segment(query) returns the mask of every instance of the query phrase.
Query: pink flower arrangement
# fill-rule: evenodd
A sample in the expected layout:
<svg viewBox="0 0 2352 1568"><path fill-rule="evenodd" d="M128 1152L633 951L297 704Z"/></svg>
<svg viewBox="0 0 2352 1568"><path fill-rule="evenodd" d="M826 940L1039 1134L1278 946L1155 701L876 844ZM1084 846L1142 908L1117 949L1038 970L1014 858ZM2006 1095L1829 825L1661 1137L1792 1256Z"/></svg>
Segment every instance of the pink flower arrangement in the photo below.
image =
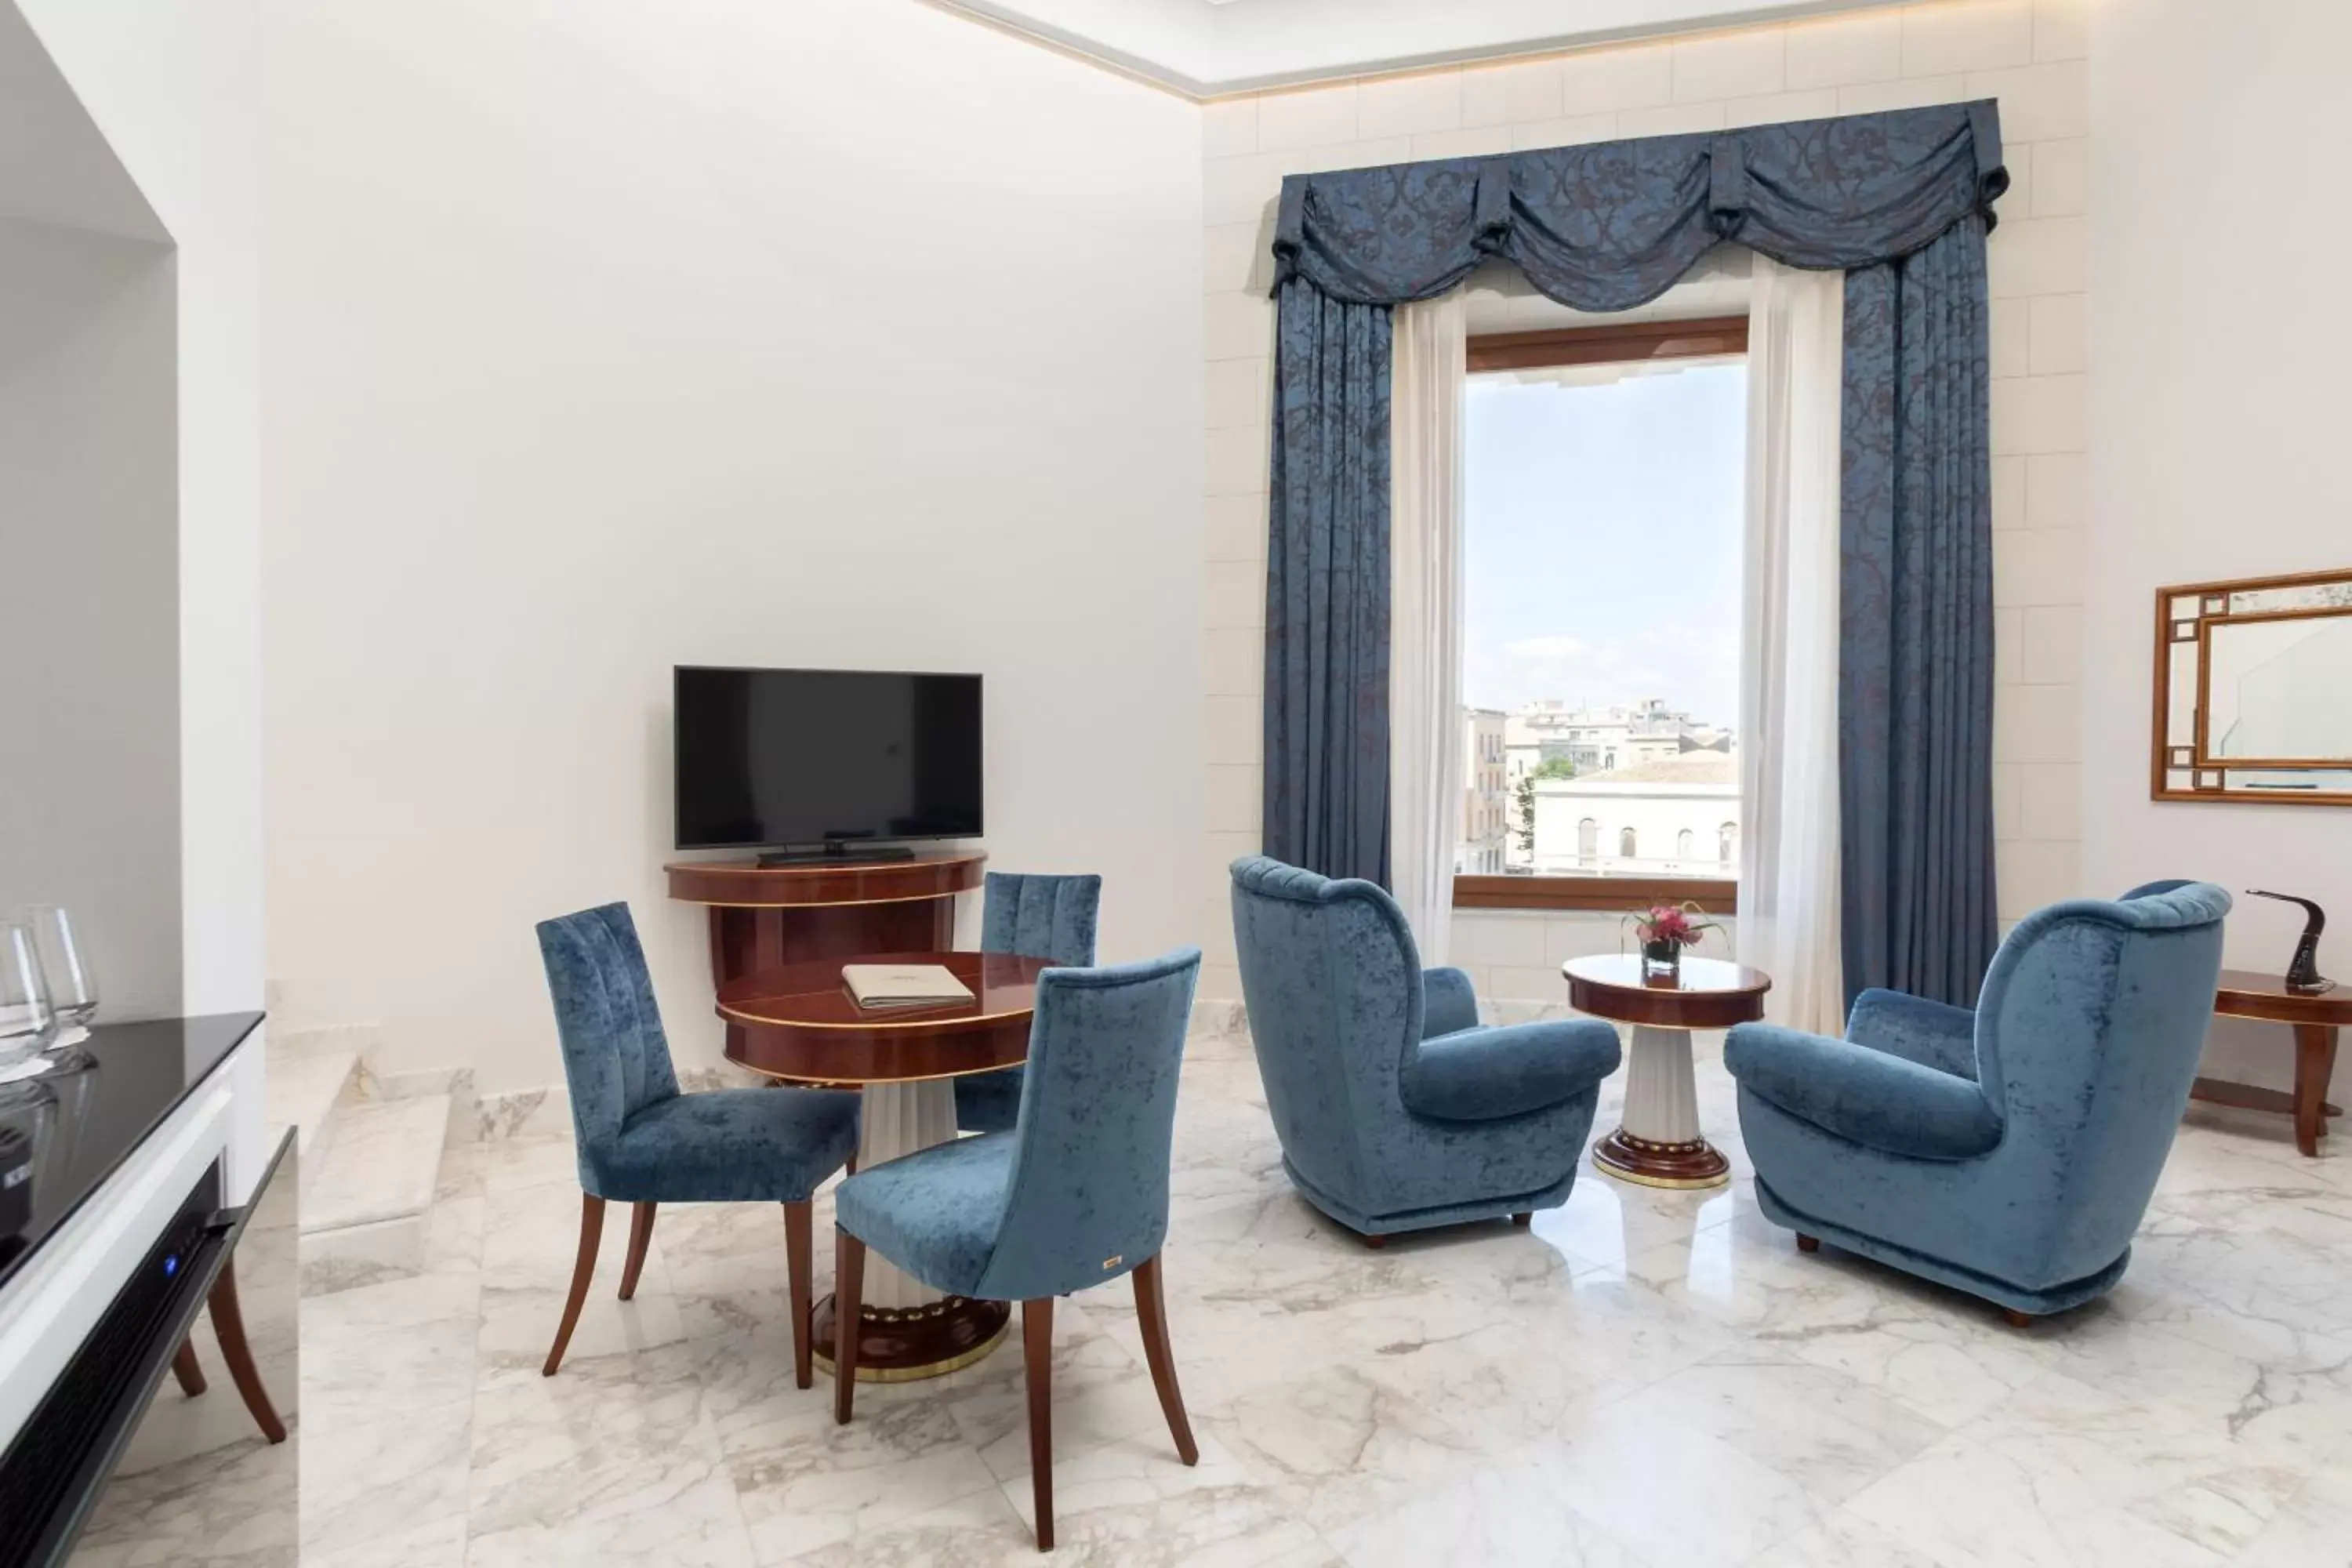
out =
<svg viewBox="0 0 2352 1568"><path fill-rule="evenodd" d="M1660 905L1625 917L1643 946L1666 945L1678 949L1696 944L1705 932L1720 929L1717 923L1704 918L1704 911L1696 901L1686 901L1680 905Z"/></svg>

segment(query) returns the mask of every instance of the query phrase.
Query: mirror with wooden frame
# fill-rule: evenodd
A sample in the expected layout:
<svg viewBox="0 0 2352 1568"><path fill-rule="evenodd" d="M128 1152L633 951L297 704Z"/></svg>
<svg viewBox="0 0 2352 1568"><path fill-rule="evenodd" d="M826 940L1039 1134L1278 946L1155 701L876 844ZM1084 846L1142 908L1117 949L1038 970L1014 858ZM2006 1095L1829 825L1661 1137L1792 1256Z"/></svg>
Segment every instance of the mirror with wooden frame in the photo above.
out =
<svg viewBox="0 0 2352 1568"><path fill-rule="evenodd" d="M2352 805L2352 568L2343 571L2165 587L2157 591L2151 795L2159 800Z"/></svg>

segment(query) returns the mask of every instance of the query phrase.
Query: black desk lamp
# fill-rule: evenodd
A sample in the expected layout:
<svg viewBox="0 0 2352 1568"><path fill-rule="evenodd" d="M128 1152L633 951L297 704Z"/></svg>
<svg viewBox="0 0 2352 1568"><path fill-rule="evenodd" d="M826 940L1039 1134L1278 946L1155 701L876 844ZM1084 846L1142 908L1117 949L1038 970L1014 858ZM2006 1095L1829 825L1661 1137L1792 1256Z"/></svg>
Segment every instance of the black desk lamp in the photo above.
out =
<svg viewBox="0 0 2352 1568"><path fill-rule="evenodd" d="M2248 894L2298 905L2306 911L2307 921L2285 974L2285 986L2289 992L2314 995L2331 990L2335 983L2319 975L2316 962L2318 938L2325 926L2326 915L2320 905L2305 898L2259 889L2248 889Z"/></svg>

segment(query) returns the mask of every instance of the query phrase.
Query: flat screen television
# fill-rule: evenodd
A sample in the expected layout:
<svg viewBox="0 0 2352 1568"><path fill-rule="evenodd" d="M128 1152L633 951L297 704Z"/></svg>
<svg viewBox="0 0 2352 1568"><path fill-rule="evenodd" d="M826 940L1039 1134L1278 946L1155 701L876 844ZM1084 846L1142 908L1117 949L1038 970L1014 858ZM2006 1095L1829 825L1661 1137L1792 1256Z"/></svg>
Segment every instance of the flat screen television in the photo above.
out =
<svg viewBox="0 0 2352 1568"><path fill-rule="evenodd" d="M982 681L979 675L679 666L674 679L676 843L678 849L811 847L831 853L859 853L911 840L977 837L982 830Z"/></svg>

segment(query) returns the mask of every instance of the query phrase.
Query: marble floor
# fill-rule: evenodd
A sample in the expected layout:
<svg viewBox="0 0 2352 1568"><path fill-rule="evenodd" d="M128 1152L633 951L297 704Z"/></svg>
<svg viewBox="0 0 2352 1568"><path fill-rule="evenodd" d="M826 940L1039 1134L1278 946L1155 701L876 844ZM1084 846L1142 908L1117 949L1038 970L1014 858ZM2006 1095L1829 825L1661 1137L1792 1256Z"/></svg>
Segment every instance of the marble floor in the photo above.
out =
<svg viewBox="0 0 2352 1568"><path fill-rule="evenodd" d="M1196 1469L1177 1463L1154 1400L1125 1282L1071 1299L1056 1312L1055 1432L1060 1562L1128 1564L1313 1565L1545 1564L2067 1568L2338 1568L2352 1561L2352 1156L2301 1160L2278 1120L2198 1110L2181 1133L2123 1285L2105 1302L2021 1332L1979 1304L1834 1253L1804 1258L1755 1211L1716 1043L1701 1037L1701 1106L1739 1175L1714 1194L1638 1190L1584 1170L1570 1202L1521 1230L1485 1224L1363 1249L1297 1200L1286 1183L1246 1039L1202 1037L1190 1045L1180 1108L1167 1288L1177 1361L1202 1455ZM432 1214L425 1273L307 1299L303 1324L303 1563L320 1568L490 1568L542 1563L896 1565L1034 1563L1018 1347L945 1380L862 1388L853 1426L832 1425L827 1381L800 1392L791 1379L781 1217L766 1205L665 1211L635 1302L614 1300L627 1211L613 1209L597 1288L561 1375L538 1376L573 1252L578 1202L568 1142L527 1138L452 1146Z"/></svg>

